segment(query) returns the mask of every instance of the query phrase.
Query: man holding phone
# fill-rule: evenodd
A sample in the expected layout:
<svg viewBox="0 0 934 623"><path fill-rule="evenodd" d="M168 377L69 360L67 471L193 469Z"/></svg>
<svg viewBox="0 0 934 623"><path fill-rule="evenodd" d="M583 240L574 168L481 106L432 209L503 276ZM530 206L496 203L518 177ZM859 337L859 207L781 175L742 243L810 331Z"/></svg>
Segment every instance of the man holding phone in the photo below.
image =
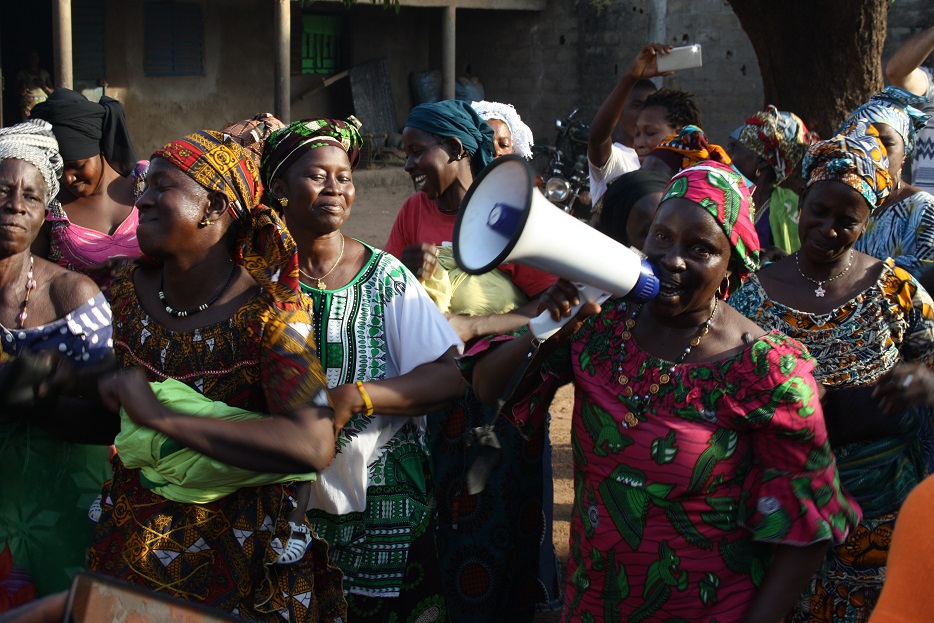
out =
<svg viewBox="0 0 934 623"><path fill-rule="evenodd" d="M670 53L672 46L652 42L640 50L628 72L621 77L613 90L604 101L591 123L588 144L588 156L590 176L590 189L594 206L605 192L608 184L621 175L639 168L638 157L632 147L638 115L647 96L657 89L648 78L672 75L673 72L660 72L657 67L657 58ZM612 133L622 118L620 143L614 143Z"/></svg>

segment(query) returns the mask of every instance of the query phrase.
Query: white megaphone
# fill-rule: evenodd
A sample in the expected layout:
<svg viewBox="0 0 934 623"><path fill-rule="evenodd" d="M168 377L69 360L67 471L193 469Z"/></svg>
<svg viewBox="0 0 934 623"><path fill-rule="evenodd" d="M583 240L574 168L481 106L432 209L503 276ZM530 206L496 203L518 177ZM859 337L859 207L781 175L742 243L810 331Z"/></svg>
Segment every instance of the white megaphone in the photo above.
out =
<svg viewBox="0 0 934 623"><path fill-rule="evenodd" d="M533 171L523 157L512 155L498 158L481 172L469 189L457 218L454 231L453 250L456 264L468 274L484 274L507 262L528 265L575 282L579 290L581 305L586 301L601 302L613 295L637 302L646 302L658 294L659 282L650 263L633 250L599 232L550 203L534 185ZM554 322L546 311L529 323L536 338L546 339L569 319ZM572 309L571 318L578 309L579 305Z"/></svg>

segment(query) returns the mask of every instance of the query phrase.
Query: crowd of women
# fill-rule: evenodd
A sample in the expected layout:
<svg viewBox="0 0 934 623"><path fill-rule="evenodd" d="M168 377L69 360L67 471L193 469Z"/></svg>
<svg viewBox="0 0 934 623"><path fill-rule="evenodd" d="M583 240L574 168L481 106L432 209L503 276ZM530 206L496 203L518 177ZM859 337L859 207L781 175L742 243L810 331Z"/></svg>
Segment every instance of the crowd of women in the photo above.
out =
<svg viewBox="0 0 934 623"><path fill-rule="evenodd" d="M353 176L363 145L357 118L284 121L267 114L177 138L139 161L119 102L57 89L21 124L0 130L0 608L23 621L59 616L70 579L81 568L254 621L531 622L537 608L561 608L566 621L864 622L880 600L897 614L911 548L905 546L900 510L911 492L934 468L934 302L919 281L934 258L934 197L909 185L901 172L916 143L922 98L890 86L847 116L834 136L818 141L797 115L771 107L748 116L723 148L709 141L691 95L647 83L668 46L645 46L597 114L589 151L597 230L644 253L660 281L658 296L643 305L617 298L581 306L573 284L527 266L506 264L485 275L469 275L456 266L450 240L467 191L482 170L503 154L531 155L532 134L511 105L447 100L412 108L402 133L407 170L416 186L380 250L342 233L356 197ZM568 565L562 577L551 543L549 406L557 388L571 382L576 390L572 426L574 496ZM566 323L556 335L542 342L527 327L540 311ZM609 137L621 120L622 144Z"/></svg>

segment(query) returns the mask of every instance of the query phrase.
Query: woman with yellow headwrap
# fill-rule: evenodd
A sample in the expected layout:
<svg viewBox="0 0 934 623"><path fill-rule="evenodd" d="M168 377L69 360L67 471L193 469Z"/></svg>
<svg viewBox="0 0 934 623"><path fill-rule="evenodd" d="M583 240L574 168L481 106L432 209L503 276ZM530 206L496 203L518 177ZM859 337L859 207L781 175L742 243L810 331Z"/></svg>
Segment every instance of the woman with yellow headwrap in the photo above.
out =
<svg viewBox="0 0 934 623"><path fill-rule="evenodd" d="M101 396L109 409L122 408L129 420L164 436L155 448L161 455L190 450L210 459L218 471L231 467L281 476L260 484L248 479L226 483L233 491L203 492L211 499L195 501L181 498L147 476L154 472L126 465L120 455L113 461L114 478L103 486L101 515L88 562L91 569L132 583L231 612L253 621L347 621L339 571L328 563L326 545L315 537L301 558L288 565L276 564L293 532L286 515L293 509L294 484L280 480L307 480L330 463L334 454L334 419L328 401L325 378L309 338L313 325L307 301L300 293L294 243L274 212L259 203L262 190L256 165L228 135L203 130L172 142L153 154L147 189L140 198L138 237L146 262L119 270L114 280L112 305L120 321L114 335L116 358L124 369L100 382ZM223 419L191 415L156 397L147 381L167 383L191 396L270 416Z"/></svg>
<svg viewBox="0 0 934 623"><path fill-rule="evenodd" d="M903 500L926 472L933 454L928 431L929 408L911 408L898 412L874 400L874 391L902 361L934 367L934 302L912 276L889 260L880 260L854 250L872 211L886 199L892 188L886 152L875 128L863 122L849 134L811 145L802 164L807 186L801 198L801 214L798 230L802 247L794 254L762 269L729 301L735 308L764 328L781 331L803 342L816 361L815 377L827 391L823 403L829 436L838 462L842 484L861 506L865 517L845 541L829 551L824 566L799 601L790 620L798 622L838 621L849 623L866 620L877 600L884 578L889 539Z"/></svg>

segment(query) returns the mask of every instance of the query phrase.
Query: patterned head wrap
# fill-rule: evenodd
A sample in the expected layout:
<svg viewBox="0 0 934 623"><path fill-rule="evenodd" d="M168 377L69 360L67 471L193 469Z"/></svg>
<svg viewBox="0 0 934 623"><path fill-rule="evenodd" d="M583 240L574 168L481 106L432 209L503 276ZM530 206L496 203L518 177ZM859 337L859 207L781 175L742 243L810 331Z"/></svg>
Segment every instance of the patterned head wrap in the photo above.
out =
<svg viewBox="0 0 934 623"><path fill-rule="evenodd" d="M406 126L416 128L443 138L457 138L471 157L474 172L478 172L491 163L494 157L494 133L492 129L467 102L458 100L446 100L441 102L421 104L412 109L407 119Z"/></svg>
<svg viewBox="0 0 934 623"><path fill-rule="evenodd" d="M40 171L46 186L45 204L48 204L59 192L59 178L63 169L63 160L58 150L58 143L52 131L52 126L44 120L31 119L26 122L0 129L0 160L17 159L30 163Z"/></svg>
<svg viewBox="0 0 934 623"><path fill-rule="evenodd" d="M103 153L106 160L122 174L137 163L136 151L129 134L123 107L118 100L104 96L97 102L91 102L80 93L69 89L59 88L54 90L47 100L35 105L31 112L31 118L43 119L49 122L58 141L61 155L65 161L83 160Z"/></svg>
<svg viewBox="0 0 934 623"><path fill-rule="evenodd" d="M745 125L738 130L737 140L758 156L766 160L775 173L777 185L789 176L803 157L811 140L811 136L802 120L793 113L778 110L775 106L769 105L765 111L759 112L746 120Z"/></svg>
<svg viewBox="0 0 934 623"><path fill-rule="evenodd" d="M660 204L672 198L683 198L695 203L710 213L719 223L730 242L732 249L732 258L739 267L729 276L727 296L739 288L746 276L759 268L760 242L753 222L754 210L751 196L741 176L726 164L714 161L705 161L687 168L675 175L669 183Z"/></svg>
<svg viewBox="0 0 934 623"><path fill-rule="evenodd" d="M871 123L881 123L891 126L903 138L905 155L909 158L915 151L917 132L923 128L931 116L923 113L918 109L926 104L926 99L901 88L889 85L882 91L872 96L868 102L854 111L840 127L837 134L849 134L857 130L857 119L864 119Z"/></svg>
<svg viewBox="0 0 934 623"><path fill-rule="evenodd" d="M329 119L302 120L293 122L287 126L274 132L267 140L262 154L261 169L264 183L269 190L275 181L293 164L311 150L323 146L335 146L346 151L353 169L359 163L362 140L359 130L362 123L352 116L345 121Z"/></svg>
<svg viewBox="0 0 934 623"><path fill-rule="evenodd" d="M155 152L152 157L165 159L188 175L206 189L225 193L230 200L229 211L239 224L236 260L247 269L273 303L283 309L292 310L306 307L307 301L300 293L299 276L296 245L284 225L272 209L260 203L262 188L257 167L241 146L228 135L215 131L203 130L174 141Z"/></svg>
<svg viewBox="0 0 934 623"><path fill-rule="evenodd" d="M514 107L509 104L487 101L473 101L471 105L480 117L485 120L496 119L506 123L512 135L513 151L517 154L528 159L532 158L533 135L531 129L523 122Z"/></svg>
<svg viewBox="0 0 934 623"><path fill-rule="evenodd" d="M259 169L263 149L267 138L275 131L285 127L284 123L270 113L265 112L248 119L225 126L221 131L228 135L245 149Z"/></svg>
<svg viewBox="0 0 934 623"><path fill-rule="evenodd" d="M668 136L648 154L663 160L673 171L679 171L705 160L712 160L728 164L732 162L728 154L718 145L710 144L703 130L695 125L687 125L676 135Z"/></svg>
<svg viewBox="0 0 934 623"><path fill-rule="evenodd" d="M862 195L869 205L871 211L881 205L888 196L893 185L893 179L888 171L888 162L886 150L878 137L878 130L863 119L859 119L849 134L840 134L830 139L816 143L810 147L803 161L802 174L808 187L822 180L833 180L849 185Z"/></svg>

